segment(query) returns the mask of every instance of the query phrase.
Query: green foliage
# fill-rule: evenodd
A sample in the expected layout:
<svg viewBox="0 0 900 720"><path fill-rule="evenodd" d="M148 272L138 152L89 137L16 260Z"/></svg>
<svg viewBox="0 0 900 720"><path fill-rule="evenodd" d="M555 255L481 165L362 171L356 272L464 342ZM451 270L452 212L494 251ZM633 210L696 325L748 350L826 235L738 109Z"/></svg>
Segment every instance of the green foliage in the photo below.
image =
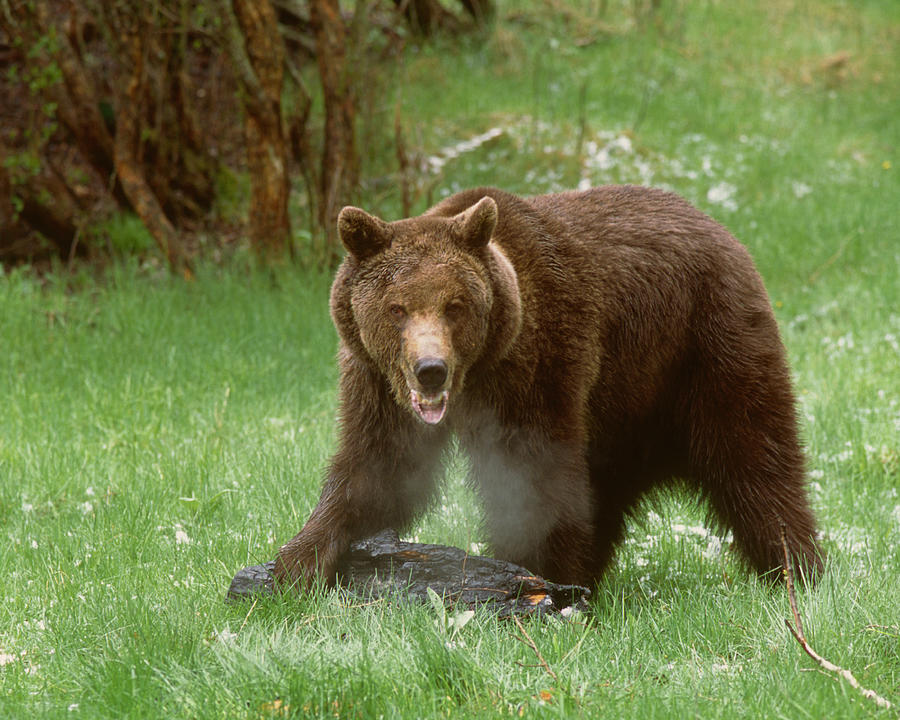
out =
<svg viewBox="0 0 900 720"><path fill-rule="evenodd" d="M37 95L46 89L63 82L62 72L57 62L52 59L61 47L55 29L51 27L47 33L38 37L29 47L26 56L29 61L22 75L31 93Z"/></svg>
<svg viewBox="0 0 900 720"><path fill-rule="evenodd" d="M4 167L11 172L12 177L19 178L25 176L37 174L40 170L41 166L41 160L39 156L31 152L23 152L14 154L4 159Z"/></svg>
<svg viewBox="0 0 900 720"><path fill-rule="evenodd" d="M124 259L101 277L15 270L0 279L0 578L0 715L7 717L660 717L888 717L843 682L820 674L783 626L790 612L783 590L762 585L742 569L727 541L706 531L702 509L677 497L661 499L628 533L613 570L598 587L589 617L524 623L556 680L547 673L514 625L480 612L465 620L440 607L370 603L325 590L232 607L221 600L235 570L270 558L301 526L313 505L334 441L336 337L326 309L330 278L290 268L261 269L239 254L225 269L202 265L190 284ZM900 245L897 90L900 8L895 2L799 2L661 3L583 1L550 16L541 3L506 4L491 36L419 48L404 59L402 100L408 135L426 160L417 210L445 190L487 182L527 193L608 181L659 183L679 191L724 222L750 247L767 282L792 362L806 443L812 496L830 559L822 582L798 597L807 633L816 650L895 703L900 701L900 404ZM465 461L451 453L446 493L410 535L424 542L448 542L478 551L482 540L477 502L464 483ZM399 212L397 189L371 185L361 202L371 210ZM125 250L144 242L128 218L117 218L104 231ZM458 144L494 127L502 132L471 147ZM851 54L843 70L828 63L843 50Z"/></svg>
<svg viewBox="0 0 900 720"><path fill-rule="evenodd" d="M246 175L237 173L223 165L220 166L215 178L216 210L219 216L228 223L244 221L248 210L248 199L250 194L249 179Z"/></svg>
<svg viewBox="0 0 900 720"><path fill-rule="evenodd" d="M101 247L108 247L114 256L133 255L143 254L150 250L155 245L153 239L146 227L137 216L129 213L116 213L103 221L92 226L90 242Z"/></svg>
<svg viewBox="0 0 900 720"><path fill-rule="evenodd" d="M12 185L10 199L15 214L22 213L24 204L20 189L28 180L41 172L43 163L42 152L58 128L57 113L57 102L45 101L36 106L35 117L20 130L24 142L21 148L15 152L8 152L3 159L3 167L9 171L9 177ZM26 54L27 62L21 67L17 64L10 64L5 72L8 83L24 85L31 95L38 98L49 89L63 82L62 70L53 57L59 49L59 41L54 30L33 41ZM18 37L14 43L19 46L23 41ZM44 203L48 198L38 198Z"/></svg>
<svg viewBox="0 0 900 720"><path fill-rule="evenodd" d="M444 604L444 600L430 587L426 590L431 604L436 616L435 625L439 633L443 636L447 638L447 642L452 644L460 630L471 621L475 614L473 610L465 610L453 613L448 612Z"/></svg>

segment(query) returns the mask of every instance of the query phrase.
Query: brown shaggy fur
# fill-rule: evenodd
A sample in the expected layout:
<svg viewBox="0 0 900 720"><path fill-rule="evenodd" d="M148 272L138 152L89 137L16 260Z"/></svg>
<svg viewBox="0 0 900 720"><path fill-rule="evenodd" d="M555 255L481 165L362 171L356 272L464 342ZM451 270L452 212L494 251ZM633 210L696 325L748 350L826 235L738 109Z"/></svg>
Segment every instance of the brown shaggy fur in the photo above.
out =
<svg viewBox="0 0 900 720"><path fill-rule="evenodd" d="M329 581L350 542L387 527L402 528L427 508L435 493L443 447L452 433L471 459L471 480L482 499L493 553L556 581L589 584L605 570L623 533L625 516L650 488L679 477L706 499L718 524L733 531L735 546L760 575L782 567L781 526L797 564L811 574L820 568L814 520L807 501L793 396L783 347L764 287L745 248L721 226L673 194L647 188L614 186L523 199L494 189L469 190L449 198L419 217L387 223L352 207L342 210L338 228L349 253L333 284L330 309L340 336L340 439L319 502L302 531L280 549L276 570L281 583L309 582L317 573Z"/></svg>

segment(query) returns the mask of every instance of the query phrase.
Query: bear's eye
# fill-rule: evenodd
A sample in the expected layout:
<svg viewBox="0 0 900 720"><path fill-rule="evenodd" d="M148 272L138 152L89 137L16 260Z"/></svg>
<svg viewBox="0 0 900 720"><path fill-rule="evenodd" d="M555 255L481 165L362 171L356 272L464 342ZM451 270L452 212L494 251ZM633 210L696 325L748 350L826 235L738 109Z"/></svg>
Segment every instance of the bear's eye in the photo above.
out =
<svg viewBox="0 0 900 720"><path fill-rule="evenodd" d="M389 308L389 312L392 318L396 321L401 321L407 316L406 309L402 305L396 304L392 304Z"/></svg>
<svg viewBox="0 0 900 720"><path fill-rule="evenodd" d="M465 304L460 300L456 299L449 302L445 308L445 315L448 319L453 320L457 319L465 312Z"/></svg>

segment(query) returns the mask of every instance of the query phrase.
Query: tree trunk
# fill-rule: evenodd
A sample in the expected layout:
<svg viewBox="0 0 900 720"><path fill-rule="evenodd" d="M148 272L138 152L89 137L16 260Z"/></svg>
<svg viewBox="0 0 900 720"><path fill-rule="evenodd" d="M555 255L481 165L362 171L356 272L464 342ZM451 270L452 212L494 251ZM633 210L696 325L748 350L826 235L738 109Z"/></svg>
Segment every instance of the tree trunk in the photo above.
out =
<svg viewBox="0 0 900 720"><path fill-rule="evenodd" d="M215 169L194 114L195 93L186 66L188 61L187 34L177 29L189 27L189 3L179 0L172 12L181 11L180 19L161 17L151 18L147 25L153 29L152 38L145 50L148 65L143 100L145 111L142 121L148 132L143 140L141 161L147 178L168 217L180 225L201 219L212 205L215 193L214 183Z"/></svg>
<svg viewBox="0 0 900 720"><path fill-rule="evenodd" d="M493 16L495 11L494 4L494 0L459 0L468 14L475 20L476 24L480 26L484 24Z"/></svg>
<svg viewBox="0 0 900 720"><path fill-rule="evenodd" d="M417 34L425 36L430 36L434 28L436 9L436 0L393 0L396 7L402 11L411 29Z"/></svg>
<svg viewBox="0 0 900 720"><path fill-rule="evenodd" d="M282 121L281 108L285 51L278 29L276 14L269 0L233 0L226 15L231 24L228 46L243 92L248 167L251 179L250 220L249 234L252 245L261 255L273 258L283 255L290 246L291 233L288 205L290 182L288 171L288 147Z"/></svg>
<svg viewBox="0 0 900 720"><path fill-rule="evenodd" d="M393 0L393 4L403 15L410 28L414 33L427 37L439 30L454 32L460 32L467 27L460 17L445 8L439 0ZM484 25L494 14L494 0L460 0L460 5L478 26Z"/></svg>
<svg viewBox="0 0 900 720"><path fill-rule="evenodd" d="M351 192L357 183L358 165L355 142L355 100L347 58L347 33L337 0L310 0L310 16L316 42L317 59L325 109L324 141L320 179L319 225L324 229L326 240L325 263L335 265L340 257L340 246L337 234L337 216L343 204L349 201Z"/></svg>
<svg viewBox="0 0 900 720"><path fill-rule="evenodd" d="M117 103L114 157L116 171L129 202L165 255L172 270L189 277L193 274L182 241L146 179L139 157L141 125L139 114L142 106L145 55L142 34L138 32L131 32L122 38L130 63L130 77Z"/></svg>

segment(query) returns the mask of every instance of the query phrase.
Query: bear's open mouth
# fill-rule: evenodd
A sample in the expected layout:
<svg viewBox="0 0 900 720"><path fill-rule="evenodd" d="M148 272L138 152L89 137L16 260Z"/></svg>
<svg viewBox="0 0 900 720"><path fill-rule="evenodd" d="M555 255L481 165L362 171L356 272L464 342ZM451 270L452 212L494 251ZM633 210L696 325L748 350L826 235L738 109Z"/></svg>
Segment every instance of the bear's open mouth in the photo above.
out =
<svg viewBox="0 0 900 720"><path fill-rule="evenodd" d="M435 396L426 396L411 388L411 403L413 408L419 417L426 423L430 425L438 424L443 418L446 412L448 402L449 392L446 390Z"/></svg>

